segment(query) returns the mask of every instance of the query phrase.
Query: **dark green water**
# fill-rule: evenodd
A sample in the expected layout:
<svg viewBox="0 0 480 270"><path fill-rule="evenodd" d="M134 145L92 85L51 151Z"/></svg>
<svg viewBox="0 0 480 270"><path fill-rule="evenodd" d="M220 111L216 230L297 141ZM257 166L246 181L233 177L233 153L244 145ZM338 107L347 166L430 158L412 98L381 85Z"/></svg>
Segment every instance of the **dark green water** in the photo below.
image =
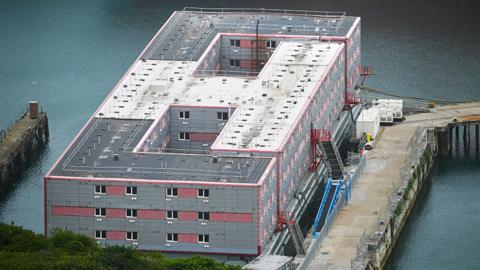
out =
<svg viewBox="0 0 480 270"><path fill-rule="evenodd" d="M15 183L0 199L0 220L7 223L14 222L41 233L43 226L43 176L107 94L173 10L189 6L259 7L342 11L362 17L362 63L375 66L376 76L367 82L369 86L389 90L393 93L443 99L465 100L470 99L480 100L480 4L478 0L422 1L406 0L343 0L307 1L271 0L215 1L211 0L183 1L109 0L74 1L30 0L20 1L0 0L0 129L5 127L30 99L39 99L43 107L49 114L51 134L50 143L42 155ZM478 235L474 233L480 224L478 211L479 197L474 195L479 190L474 181L480 178L478 159L446 160L433 176L430 186L421 198L404 235L402 243L395 251L391 264L393 269L450 269L452 265L445 262L454 262L457 268L480 268ZM32 85L31 81L39 81L39 94Z"/></svg>

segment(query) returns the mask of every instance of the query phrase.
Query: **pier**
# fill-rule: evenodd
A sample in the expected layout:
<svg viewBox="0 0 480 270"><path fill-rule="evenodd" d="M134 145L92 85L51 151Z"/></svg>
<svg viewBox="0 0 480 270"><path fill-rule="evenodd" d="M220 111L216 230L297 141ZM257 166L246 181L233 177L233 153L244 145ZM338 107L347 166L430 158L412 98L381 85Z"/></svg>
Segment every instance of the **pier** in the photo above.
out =
<svg viewBox="0 0 480 270"><path fill-rule="evenodd" d="M475 145L478 154L479 137L480 103L466 103L442 106L432 109L427 113L421 113L407 116L405 121L393 126L383 127L373 145L373 149L367 153L367 165L362 175L356 182L352 188L351 199L332 221L319 247L308 251L313 253L312 259L301 264L300 269L382 269L386 262L395 244L415 202L417 195L423 186L437 155L449 155L454 147L458 149L461 144L467 152Z"/></svg>
<svg viewBox="0 0 480 270"><path fill-rule="evenodd" d="M48 124L48 119L47 114L39 110L39 104L35 100L29 103L28 109L23 113L7 131L0 131L0 185L6 185L13 176L20 172L27 162L33 158L42 145L48 142L49 133Z"/></svg>

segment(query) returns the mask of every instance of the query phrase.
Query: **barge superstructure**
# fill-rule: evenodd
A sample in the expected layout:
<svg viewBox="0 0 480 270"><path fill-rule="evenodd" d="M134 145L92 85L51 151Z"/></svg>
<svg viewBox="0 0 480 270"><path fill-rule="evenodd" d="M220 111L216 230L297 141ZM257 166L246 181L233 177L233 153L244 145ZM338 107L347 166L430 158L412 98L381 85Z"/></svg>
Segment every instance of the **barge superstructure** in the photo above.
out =
<svg viewBox="0 0 480 270"><path fill-rule="evenodd" d="M133 245L142 250L157 250L165 252L251 256L260 255L284 216L297 188L308 173L322 161L312 161L311 127L328 132L346 118L339 117L352 101L354 88L360 76L360 18L349 16L342 12L322 12L255 9L207 9L188 8L173 13L95 112L45 177L45 233L49 236L56 227L90 236L105 244Z"/></svg>

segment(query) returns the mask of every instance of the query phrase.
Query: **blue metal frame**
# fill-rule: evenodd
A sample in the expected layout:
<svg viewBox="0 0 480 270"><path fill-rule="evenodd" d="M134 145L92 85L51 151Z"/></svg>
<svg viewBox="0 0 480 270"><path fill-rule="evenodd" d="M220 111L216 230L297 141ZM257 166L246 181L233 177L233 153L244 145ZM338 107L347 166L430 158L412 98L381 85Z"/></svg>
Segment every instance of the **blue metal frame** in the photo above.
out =
<svg viewBox="0 0 480 270"><path fill-rule="evenodd" d="M342 184L342 179L341 177L338 181L332 200L332 201L329 208L327 213L327 217L325 221L326 224L329 219L330 219L332 214L333 214L333 209L335 206L337 202L340 192Z"/></svg>
<svg viewBox="0 0 480 270"><path fill-rule="evenodd" d="M324 188L324 194L321 201L319 208L317 212L313 226L313 232L314 236L316 236L316 232L325 206L326 202L327 201L331 186L332 186L332 179L330 178L328 178Z"/></svg>

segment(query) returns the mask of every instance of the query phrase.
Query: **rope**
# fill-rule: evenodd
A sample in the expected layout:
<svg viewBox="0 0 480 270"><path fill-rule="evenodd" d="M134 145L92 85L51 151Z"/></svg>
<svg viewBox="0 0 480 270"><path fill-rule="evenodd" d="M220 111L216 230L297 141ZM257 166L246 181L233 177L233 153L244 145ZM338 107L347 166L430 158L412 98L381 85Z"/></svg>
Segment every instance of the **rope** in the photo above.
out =
<svg viewBox="0 0 480 270"><path fill-rule="evenodd" d="M429 99L417 97L408 96L404 96L388 93L384 91L376 89L371 87L360 85L359 84L358 88L364 90L371 92L382 94L388 96L404 99L416 100L420 101L424 101L436 103L447 104L454 104L472 102L474 101L455 101L436 99Z"/></svg>

